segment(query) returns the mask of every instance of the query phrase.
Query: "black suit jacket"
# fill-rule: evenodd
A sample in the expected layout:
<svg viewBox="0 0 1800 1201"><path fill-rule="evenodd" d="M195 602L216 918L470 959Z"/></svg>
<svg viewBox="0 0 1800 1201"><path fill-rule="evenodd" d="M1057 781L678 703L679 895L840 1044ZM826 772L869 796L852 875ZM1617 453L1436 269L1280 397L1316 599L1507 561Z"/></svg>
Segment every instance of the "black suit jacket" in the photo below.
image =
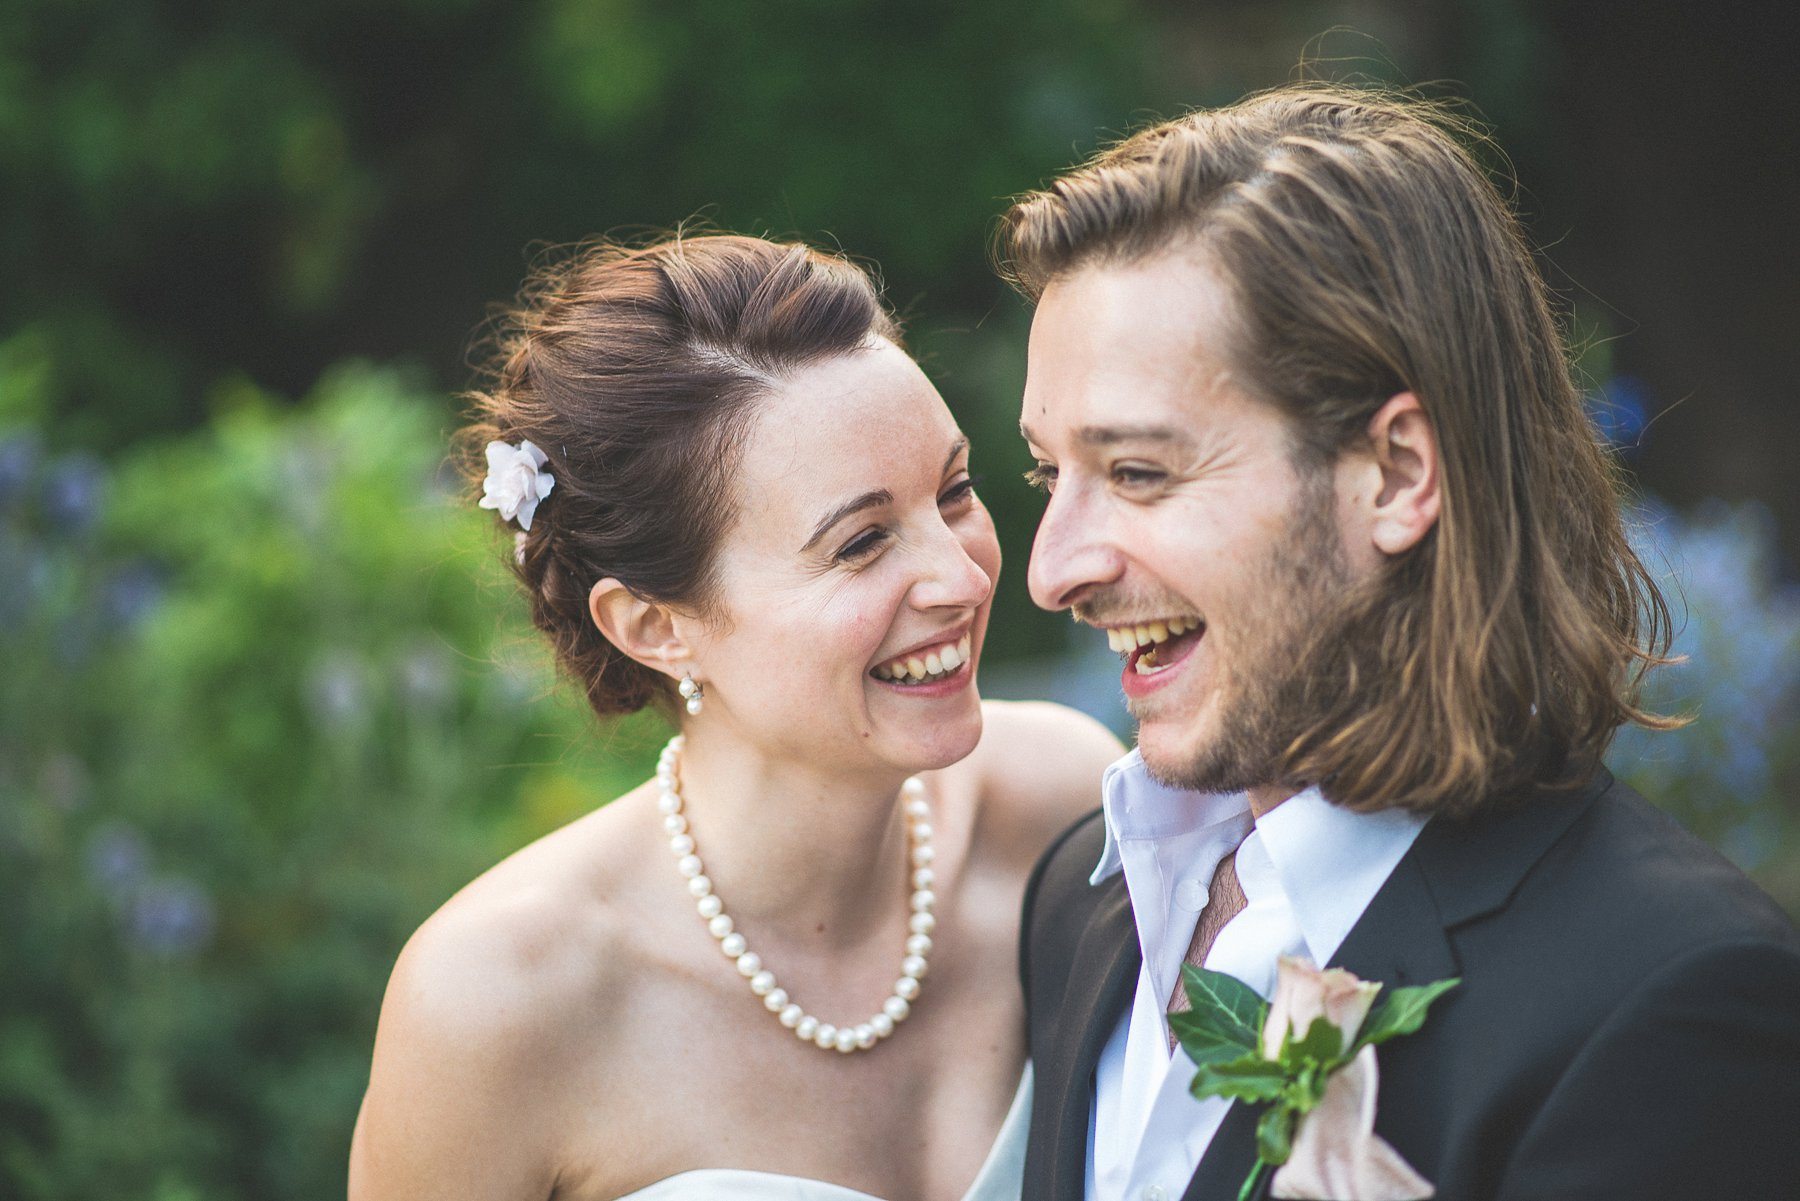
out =
<svg viewBox="0 0 1800 1201"><path fill-rule="evenodd" d="M1653 1201L1660 1198L1800 1198L1800 931L1734 867L1604 771L1583 790L1532 794L1465 821L1431 820L1345 940L1332 964L1396 988L1459 975L1464 983L1435 1004L1423 1030L1382 1045L1376 1129L1450 1201ZM1021 957L1036 1081L1023 1193L1027 1201L1078 1201L1083 1195L1093 1074L1099 1052L1130 1001L1141 957L1122 874L1094 887L1087 882L1102 848L1103 826L1097 812L1068 830L1038 865L1026 894ZM1253 1164L1256 1106L1233 1105L1185 1193L1189 1201L1232 1201Z"/></svg>

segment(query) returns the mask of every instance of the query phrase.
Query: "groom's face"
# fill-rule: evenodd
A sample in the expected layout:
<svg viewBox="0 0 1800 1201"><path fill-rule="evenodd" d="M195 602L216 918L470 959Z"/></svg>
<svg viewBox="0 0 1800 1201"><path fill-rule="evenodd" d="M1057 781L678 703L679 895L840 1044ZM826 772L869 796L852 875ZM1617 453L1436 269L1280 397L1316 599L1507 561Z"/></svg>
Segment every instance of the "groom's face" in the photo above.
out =
<svg viewBox="0 0 1800 1201"><path fill-rule="evenodd" d="M1139 727L1139 748L1154 775L1190 787L1224 791L1270 783L1274 762L1307 715L1295 711L1291 684L1300 650L1333 616L1351 571L1337 520L1333 470L1298 467L1286 418L1247 394L1228 369L1230 297L1206 266L1191 254L1168 252L1133 264L1089 266L1054 280L1042 295L1032 326L1022 426L1050 495L1032 552L1028 580L1034 600L1045 609L1072 609L1077 619L1102 628L1124 658L1122 685Z"/></svg>

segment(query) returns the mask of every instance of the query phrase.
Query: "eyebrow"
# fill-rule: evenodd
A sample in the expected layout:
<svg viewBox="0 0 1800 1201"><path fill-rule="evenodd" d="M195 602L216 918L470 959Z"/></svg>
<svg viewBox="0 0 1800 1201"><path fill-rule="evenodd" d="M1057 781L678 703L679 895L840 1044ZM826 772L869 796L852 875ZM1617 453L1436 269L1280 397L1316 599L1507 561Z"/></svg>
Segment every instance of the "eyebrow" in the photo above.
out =
<svg viewBox="0 0 1800 1201"><path fill-rule="evenodd" d="M1155 424L1131 424L1133 425L1083 426L1075 432L1076 441L1087 446L1107 446L1130 442L1158 442L1184 444L1190 443L1192 438L1188 431L1175 426ZM1022 421L1019 429L1023 437L1034 444L1038 441Z"/></svg>
<svg viewBox="0 0 1800 1201"><path fill-rule="evenodd" d="M892 492L882 489L863 493L835 507L821 520L801 549L803 553L811 549L839 522L859 512L893 502ZM942 470L946 470L969 445L967 437L960 437L952 445Z"/></svg>

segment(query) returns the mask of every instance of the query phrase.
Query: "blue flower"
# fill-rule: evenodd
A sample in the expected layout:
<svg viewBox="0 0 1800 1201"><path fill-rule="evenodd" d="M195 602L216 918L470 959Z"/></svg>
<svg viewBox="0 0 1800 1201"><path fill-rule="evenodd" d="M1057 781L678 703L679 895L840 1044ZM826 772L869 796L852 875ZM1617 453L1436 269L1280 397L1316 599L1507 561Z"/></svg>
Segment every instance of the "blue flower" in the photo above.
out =
<svg viewBox="0 0 1800 1201"><path fill-rule="evenodd" d="M84 850L84 868L89 879L101 893L116 903L123 903L136 893L149 871L150 853L147 843L137 829L122 821L113 821L96 828L88 838Z"/></svg>
<svg viewBox="0 0 1800 1201"><path fill-rule="evenodd" d="M211 899L197 883L184 877L168 876L150 880L135 894L129 915L128 930L133 942L141 949L159 957L171 958L190 955L204 948L211 940L216 924L215 908Z"/></svg>
<svg viewBox="0 0 1800 1201"><path fill-rule="evenodd" d="M164 596L162 576L150 563L140 561L129 564L112 575L105 587L102 599L102 609L109 626L128 629L135 626L156 607Z"/></svg>
<svg viewBox="0 0 1800 1201"><path fill-rule="evenodd" d="M106 474L98 460L85 452L75 452L64 457L44 483L43 502L45 514L53 529L78 534L86 531L99 519Z"/></svg>
<svg viewBox="0 0 1800 1201"><path fill-rule="evenodd" d="M0 441L0 510L4 510L26 494L36 469L36 465L42 455L41 444L32 432L10 434Z"/></svg>
<svg viewBox="0 0 1800 1201"><path fill-rule="evenodd" d="M1648 425L1648 392L1641 380L1629 375L1614 375L1598 390L1588 395L1586 405L1591 420L1601 438L1609 444L1628 452L1636 450Z"/></svg>

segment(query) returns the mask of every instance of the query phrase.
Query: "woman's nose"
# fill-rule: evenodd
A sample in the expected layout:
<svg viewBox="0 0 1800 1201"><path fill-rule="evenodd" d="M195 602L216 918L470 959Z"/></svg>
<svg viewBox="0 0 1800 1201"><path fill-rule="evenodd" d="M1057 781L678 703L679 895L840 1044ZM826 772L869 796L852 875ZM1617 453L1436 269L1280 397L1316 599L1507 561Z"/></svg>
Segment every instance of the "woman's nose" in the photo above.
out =
<svg viewBox="0 0 1800 1201"><path fill-rule="evenodd" d="M929 569L914 587L913 601L921 607L943 607L974 608L985 602L993 591L994 581L975 559L955 532L946 527L941 531L928 552Z"/></svg>

